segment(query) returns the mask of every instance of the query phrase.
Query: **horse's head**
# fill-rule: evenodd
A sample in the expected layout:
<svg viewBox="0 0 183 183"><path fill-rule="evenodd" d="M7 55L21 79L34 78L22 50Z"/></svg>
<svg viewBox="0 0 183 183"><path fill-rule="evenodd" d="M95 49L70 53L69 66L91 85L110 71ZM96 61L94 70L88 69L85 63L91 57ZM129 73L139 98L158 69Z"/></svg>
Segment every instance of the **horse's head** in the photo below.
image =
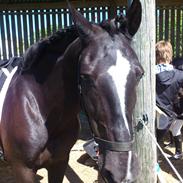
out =
<svg viewBox="0 0 183 183"><path fill-rule="evenodd" d="M102 23L101 26L89 23L80 13L70 7L74 22L77 27L80 38L82 49L79 60L80 66L80 76L82 99L85 109L91 123L92 129L95 136L95 139L99 145L99 149L100 153L99 158L99 166L102 174L108 182L112 183L131 182L137 177L138 167L137 159L132 149L133 139L133 132L132 115L136 100L136 87L140 79L144 72L133 49L130 45L131 39L138 29L141 21L141 5L139 0L135 0L128 12L126 17L122 16L116 18L110 21Z"/></svg>

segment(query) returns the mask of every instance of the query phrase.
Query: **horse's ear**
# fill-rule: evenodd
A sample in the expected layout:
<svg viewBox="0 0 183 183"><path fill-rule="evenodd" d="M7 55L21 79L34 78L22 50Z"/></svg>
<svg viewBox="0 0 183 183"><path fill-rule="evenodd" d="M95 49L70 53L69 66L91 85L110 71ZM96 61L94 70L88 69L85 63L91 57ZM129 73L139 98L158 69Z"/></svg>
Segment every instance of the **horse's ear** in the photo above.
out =
<svg viewBox="0 0 183 183"><path fill-rule="evenodd" d="M127 12L128 27L128 31L131 36L134 36L135 34L138 30L140 26L142 15L142 8L141 4L139 0L133 0L133 2L128 11Z"/></svg>
<svg viewBox="0 0 183 183"><path fill-rule="evenodd" d="M142 13L142 9L141 4L139 0L133 0L133 2L130 7L127 11L127 13L126 17L122 15L117 17L116 20L120 25L119 30L124 34L128 36L129 36L133 37L137 31L140 25L141 21Z"/></svg>
<svg viewBox="0 0 183 183"><path fill-rule="evenodd" d="M75 25L79 35L80 39L83 41L89 40L89 38L93 37L95 32L94 27L88 20L84 18L82 14L79 13L76 9L72 7L70 3L67 1L70 12L73 20L74 24Z"/></svg>

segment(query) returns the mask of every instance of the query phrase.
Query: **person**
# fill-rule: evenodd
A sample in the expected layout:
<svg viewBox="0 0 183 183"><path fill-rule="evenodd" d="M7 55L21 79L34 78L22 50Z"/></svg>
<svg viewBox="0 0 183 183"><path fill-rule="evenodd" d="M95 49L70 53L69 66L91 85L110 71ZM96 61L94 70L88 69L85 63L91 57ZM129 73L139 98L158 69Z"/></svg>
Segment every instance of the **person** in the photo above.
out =
<svg viewBox="0 0 183 183"><path fill-rule="evenodd" d="M156 64L155 68L156 78L156 105L165 113L162 115L160 115L159 123L157 127L157 139L160 144L163 138L163 137L168 130L170 130L173 136L173 137L175 144L175 153L173 156L174 159L181 159L182 157L182 144L181 129L183 124L183 120L182 119L178 119L178 115L175 110L175 105L174 105L177 101L180 89L183 87L183 72L173 67L171 63L173 54L172 47L171 43L168 41L162 41L164 40L157 42L156 47Z"/></svg>

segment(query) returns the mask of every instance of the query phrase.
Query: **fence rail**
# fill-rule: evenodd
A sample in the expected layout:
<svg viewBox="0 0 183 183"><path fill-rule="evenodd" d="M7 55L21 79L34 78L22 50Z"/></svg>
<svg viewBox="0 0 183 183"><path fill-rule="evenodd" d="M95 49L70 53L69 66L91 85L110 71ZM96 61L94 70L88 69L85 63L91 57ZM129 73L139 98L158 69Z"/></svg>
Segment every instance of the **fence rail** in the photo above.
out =
<svg viewBox="0 0 183 183"><path fill-rule="evenodd" d="M69 13L68 9L43 9L41 10L29 10L7 11L0 11L0 58L4 60L4 59L8 59L13 56L18 56L22 55L27 48L34 43L40 39L51 34L51 33L55 32L59 29L63 29L71 25L72 22ZM91 21L96 23L100 22L104 19L108 19L108 7L95 7L93 8L81 8L79 9L84 15L86 17Z"/></svg>
<svg viewBox="0 0 183 183"><path fill-rule="evenodd" d="M69 14L68 9L54 9L43 9L21 10L8 10L0 11L0 59L5 60L9 58L15 56L21 56L28 47L40 39L51 34L59 29L63 29L71 25L72 22ZM170 40L173 46L174 50L174 56L183 56L183 6L179 7L173 7L157 7L156 12L156 41L164 39L166 40ZM101 22L109 17L111 12L109 6L100 6L102 7L81 8L79 9L82 14L90 21L97 23ZM117 7L116 12L118 14L121 12L125 13L125 6Z"/></svg>

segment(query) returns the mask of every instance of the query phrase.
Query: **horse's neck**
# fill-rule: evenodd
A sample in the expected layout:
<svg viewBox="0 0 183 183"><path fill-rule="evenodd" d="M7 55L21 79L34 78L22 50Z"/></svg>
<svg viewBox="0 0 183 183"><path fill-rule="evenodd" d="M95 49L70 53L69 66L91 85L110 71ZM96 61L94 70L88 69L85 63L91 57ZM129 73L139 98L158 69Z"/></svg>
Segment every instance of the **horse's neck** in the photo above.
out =
<svg viewBox="0 0 183 183"><path fill-rule="evenodd" d="M77 58L70 57L71 53L70 55L67 55L60 58L54 67L50 75L47 80L44 84L44 89L45 91L49 91L49 94L47 94L50 99L58 96L58 98L62 98L60 97L64 96L64 98L68 98L72 97L77 100L78 96L78 62Z"/></svg>

